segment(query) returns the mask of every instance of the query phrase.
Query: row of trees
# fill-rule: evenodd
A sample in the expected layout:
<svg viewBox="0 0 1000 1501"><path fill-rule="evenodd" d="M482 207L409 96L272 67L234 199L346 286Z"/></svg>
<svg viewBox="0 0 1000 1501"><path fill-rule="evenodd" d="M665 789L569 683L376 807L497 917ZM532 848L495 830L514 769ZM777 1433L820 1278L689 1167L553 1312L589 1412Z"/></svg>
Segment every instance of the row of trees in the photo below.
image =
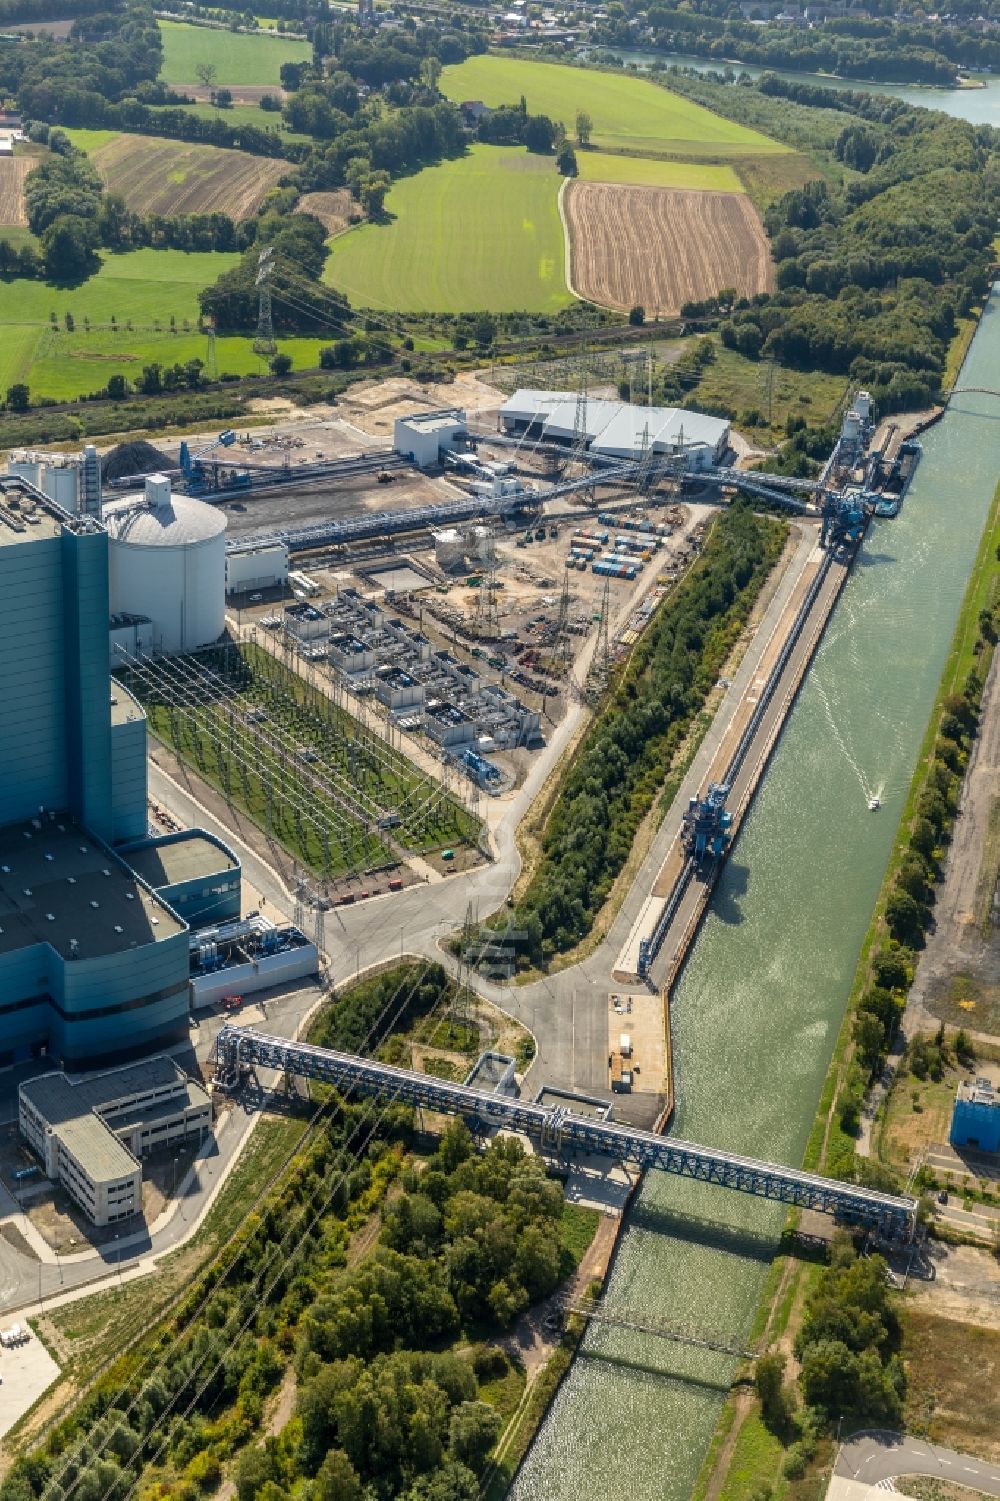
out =
<svg viewBox="0 0 1000 1501"><path fill-rule="evenodd" d="M849 1234L839 1230L832 1241L829 1262L809 1294L803 1322L795 1341L795 1354L799 1364L797 1391L784 1382L785 1357L775 1350L758 1359L754 1377L764 1423L788 1446L783 1467L787 1480L800 1480L817 1451L819 1439L838 1423L862 1429L898 1426L906 1391L906 1374L900 1354L901 1330L891 1294L886 1263L880 1255L859 1257Z"/></svg>
<svg viewBox="0 0 1000 1501"><path fill-rule="evenodd" d="M33 138L49 145L53 154L28 175L24 188L28 225L40 241L40 253L31 243L16 247L0 239L0 276L43 277L63 284L87 278L97 267L98 247L119 251L144 247L179 249L189 251L238 251L254 243L258 223L252 219L236 225L225 213L168 217L156 214L141 216L130 211L122 195L105 192L100 177L84 153L73 147L65 133L41 125L32 128Z"/></svg>
<svg viewBox="0 0 1000 1501"><path fill-rule="evenodd" d="M539 964L577 944L588 931L629 855L640 822L652 807L682 740L715 681L782 546L786 526L737 502L716 521L701 558L659 609L576 754L545 827L539 863L513 914L513 924L530 959Z"/></svg>

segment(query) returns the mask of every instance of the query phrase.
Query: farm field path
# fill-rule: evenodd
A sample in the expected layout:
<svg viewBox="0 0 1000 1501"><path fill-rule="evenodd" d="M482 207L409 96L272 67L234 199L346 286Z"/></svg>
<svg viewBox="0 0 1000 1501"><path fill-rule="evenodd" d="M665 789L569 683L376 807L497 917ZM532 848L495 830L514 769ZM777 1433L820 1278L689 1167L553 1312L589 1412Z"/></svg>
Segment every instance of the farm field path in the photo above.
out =
<svg viewBox="0 0 1000 1501"><path fill-rule="evenodd" d="M523 148L474 145L465 156L429 168L394 183L384 203L389 222L364 224L332 241L323 279L347 295L354 305L417 312L505 311L513 308L552 313L572 301L565 282L563 237L557 202L561 179L551 158L527 153Z"/></svg>
<svg viewBox="0 0 1000 1501"><path fill-rule="evenodd" d="M701 300L733 285L741 296L751 296L772 286L772 265L766 235L746 195L575 182L569 186L564 203L572 249L572 280L579 296L625 311L636 304L658 314L678 312L684 302Z"/></svg>
<svg viewBox="0 0 1000 1501"><path fill-rule="evenodd" d="M446 97L456 101L478 99L492 107L502 104L515 105L523 93L529 110L561 121L572 136L577 110L586 110L593 122L592 145L642 154L669 154L693 159L717 157L724 161L744 155L783 154L790 148L762 134L729 120L641 78L525 59L480 55L443 69L440 86Z"/></svg>

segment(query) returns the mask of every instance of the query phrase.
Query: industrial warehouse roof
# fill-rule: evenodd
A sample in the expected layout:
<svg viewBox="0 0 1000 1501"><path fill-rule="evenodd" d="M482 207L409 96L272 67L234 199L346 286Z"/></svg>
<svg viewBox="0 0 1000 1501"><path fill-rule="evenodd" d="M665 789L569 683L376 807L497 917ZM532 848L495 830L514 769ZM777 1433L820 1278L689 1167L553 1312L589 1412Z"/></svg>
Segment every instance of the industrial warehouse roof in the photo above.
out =
<svg viewBox="0 0 1000 1501"><path fill-rule="evenodd" d="M166 505L155 505L147 501L144 495L138 493L104 506L103 519L112 538L128 545L178 547L210 540L225 532L227 522L224 513L205 503L185 496L172 495Z"/></svg>
<svg viewBox="0 0 1000 1501"><path fill-rule="evenodd" d="M0 828L0 955L45 942L65 959L86 959L165 940L185 930L185 925L145 887L138 884L132 873L65 813L46 814L37 819Z"/></svg>
<svg viewBox="0 0 1000 1501"><path fill-rule="evenodd" d="M638 456L647 446L658 453L671 448L716 447L728 437L729 421L693 411L670 407L641 407L625 403L590 398L585 401L584 425L589 447L595 453L625 457ZM507 423L539 424L545 437L566 441L573 438L576 431L578 398L576 393L519 389L501 408L500 417Z"/></svg>

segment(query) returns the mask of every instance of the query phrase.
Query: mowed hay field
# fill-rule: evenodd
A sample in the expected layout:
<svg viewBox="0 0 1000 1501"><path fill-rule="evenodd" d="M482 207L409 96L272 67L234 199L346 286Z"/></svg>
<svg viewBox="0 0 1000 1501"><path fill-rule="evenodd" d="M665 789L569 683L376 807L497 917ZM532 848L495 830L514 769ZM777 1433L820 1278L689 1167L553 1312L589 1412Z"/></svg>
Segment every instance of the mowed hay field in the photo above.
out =
<svg viewBox="0 0 1000 1501"><path fill-rule="evenodd" d="M37 158L21 155L0 157L0 230L5 226L23 226L27 224L24 197L24 181L28 174L37 163Z"/></svg>
<svg viewBox="0 0 1000 1501"><path fill-rule="evenodd" d="M738 194L574 182L568 188L563 203L571 235L573 285L579 296L622 311L639 304L650 314L676 313L685 301L701 300L726 287L736 287L738 294L748 296L772 287L773 268L765 233L748 197Z"/></svg>
<svg viewBox="0 0 1000 1501"><path fill-rule="evenodd" d="M122 195L131 211L141 214L173 215L221 212L238 221L253 215L267 193L290 168L286 161L211 146L124 133L69 131L74 141L86 150L108 189Z"/></svg>
<svg viewBox="0 0 1000 1501"><path fill-rule="evenodd" d="M782 154L790 148L762 134L724 118L643 78L536 61L486 55L473 57L444 69L439 87L453 101L479 99L492 108L502 104L515 105L523 94L529 111L561 120L572 136L577 111L586 110L593 122L592 143L595 147L642 154L725 161L743 156Z"/></svg>
<svg viewBox="0 0 1000 1501"><path fill-rule="evenodd" d="M213 64L217 70L215 86L249 85L279 85L281 63L309 60L312 54L311 45L305 41L285 39L273 33L254 35L164 20L159 20L159 25L163 46L163 66L159 77L168 84L194 84L197 79L196 68L201 64Z"/></svg>
<svg viewBox="0 0 1000 1501"><path fill-rule="evenodd" d="M528 153L523 148L476 145L463 157L436 165L394 183L385 200L387 222L363 224L332 241L323 279L348 296L353 305L416 312L510 311L553 312L571 303L565 279L564 240L558 207L559 177L552 158Z"/></svg>

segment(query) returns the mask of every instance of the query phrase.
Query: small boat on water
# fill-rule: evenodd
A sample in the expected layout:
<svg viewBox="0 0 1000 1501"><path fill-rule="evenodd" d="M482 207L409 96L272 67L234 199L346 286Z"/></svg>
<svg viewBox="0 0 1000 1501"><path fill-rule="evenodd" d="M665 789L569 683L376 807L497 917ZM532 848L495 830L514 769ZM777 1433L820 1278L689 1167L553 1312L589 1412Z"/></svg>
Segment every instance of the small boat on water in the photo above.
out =
<svg viewBox="0 0 1000 1501"><path fill-rule="evenodd" d="M876 794L869 797L867 804L869 811L876 811L880 809L881 805L880 797Z"/></svg>

